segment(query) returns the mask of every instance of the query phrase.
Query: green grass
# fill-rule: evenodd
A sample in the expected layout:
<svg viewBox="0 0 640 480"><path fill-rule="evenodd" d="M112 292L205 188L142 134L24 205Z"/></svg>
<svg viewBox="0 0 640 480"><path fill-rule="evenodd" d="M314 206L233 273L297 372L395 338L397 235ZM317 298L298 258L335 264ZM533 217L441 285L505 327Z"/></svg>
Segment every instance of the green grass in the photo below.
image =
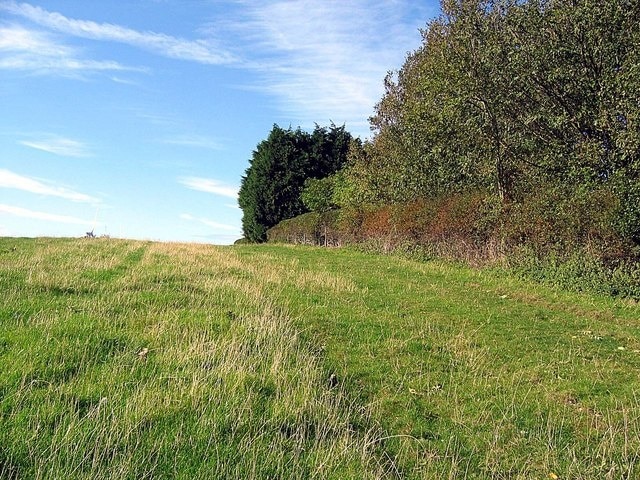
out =
<svg viewBox="0 0 640 480"><path fill-rule="evenodd" d="M350 251L278 246L219 247L104 240L0 239L0 478L489 478L637 478L640 474L640 306L633 302L564 292L498 274L436 262L423 263Z"/></svg>

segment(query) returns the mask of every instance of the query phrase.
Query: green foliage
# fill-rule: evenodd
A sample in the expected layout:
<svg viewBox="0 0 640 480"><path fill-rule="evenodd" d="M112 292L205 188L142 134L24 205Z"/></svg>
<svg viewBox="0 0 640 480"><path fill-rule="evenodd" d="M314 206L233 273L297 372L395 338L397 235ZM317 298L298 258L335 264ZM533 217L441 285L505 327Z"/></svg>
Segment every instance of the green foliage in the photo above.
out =
<svg viewBox="0 0 640 480"><path fill-rule="evenodd" d="M307 182L306 206L318 213L339 205L334 221L321 224L336 234L337 243L363 243L384 250L415 250L480 264L510 261L515 265L521 251L531 251L540 275L574 288L581 281L589 290L635 296L636 289L623 285L634 280L640 255L640 109L637 93L640 89L640 2L585 0L442 0L442 15L426 26L421 47L409 54L401 69L385 77L385 92L370 120L375 134L370 142L351 141L346 167L328 180ZM320 245L319 217L307 217L271 231L274 239L295 238ZM584 269L576 267L581 257L586 259Z"/></svg>
<svg viewBox="0 0 640 480"><path fill-rule="evenodd" d="M591 251L587 250L574 251L567 256L563 256L553 253L542 256L531 247L523 246L515 251L509 256L507 264L509 271L526 278L568 290L640 299L640 263L625 263L612 266L607 264Z"/></svg>
<svg viewBox="0 0 640 480"><path fill-rule="evenodd" d="M372 144L368 143L364 144L357 138L350 145L347 157L347 163L340 173L334 186L333 201L341 207L359 206L366 204L390 202L389 189L384 186L385 177L382 171L376 171L373 164Z"/></svg>
<svg viewBox="0 0 640 480"><path fill-rule="evenodd" d="M632 259L631 244L615 231L614 226L620 207L617 197L606 188L575 190L560 186L555 188L542 188L535 194L530 194L525 201L508 205L505 209L501 232L507 244L514 246L524 244L530 245L542 256L549 254L569 255L572 251L587 247L604 259Z"/></svg>
<svg viewBox="0 0 640 480"><path fill-rule="evenodd" d="M334 188L337 181L337 174L322 178L316 179L311 177L305 181L304 188L301 194L301 199L306 208L311 211L321 213L337 207L333 200L334 194Z"/></svg>
<svg viewBox="0 0 640 480"><path fill-rule="evenodd" d="M337 220L339 213L336 209L321 213L315 212L310 212L291 219L285 220L281 222L267 231L268 241L278 243L303 244L329 246L338 246L342 244L344 240L344 236L337 225Z"/></svg>
<svg viewBox="0 0 640 480"><path fill-rule="evenodd" d="M304 212L304 208L299 199L300 190L309 168L309 135L299 130L287 130L274 126L267 139L259 144L254 152L245 176L243 177L239 194L239 204L243 211L242 225L245 238L251 241L257 242L265 240L267 228L275 224L282 219L289 218Z"/></svg>
<svg viewBox="0 0 640 480"><path fill-rule="evenodd" d="M505 205L535 203L538 192L562 189L565 195L578 197L601 195L620 205L610 228L628 240L640 242L640 105L636 99L640 84L640 7L637 2L588 0L580 2L565 0L446 0L442 2L443 15L424 29L422 46L410 54L401 69L385 78L385 93L370 121L376 133L372 141L353 150L336 198L340 206L356 207L371 204L405 204L419 199L479 190L490 192Z"/></svg>
<svg viewBox="0 0 640 480"><path fill-rule="evenodd" d="M626 238L632 239L640 249L640 181L636 182L628 180L621 185L617 185L617 195L620 200L618 214L614 220L615 224L616 230Z"/></svg>
<svg viewBox="0 0 640 480"><path fill-rule="evenodd" d="M265 242L267 229L275 225L280 221L303 213L307 210L301 199L301 193L307 179L323 178L337 171L345 162L351 136L344 128L333 125L328 129L317 126L311 134L290 128L286 130L274 125L267 139L259 143L250 160L250 165L242 179L239 195L239 204L243 211L242 225L245 238L253 242Z"/></svg>
<svg viewBox="0 0 640 480"><path fill-rule="evenodd" d="M268 231L269 241L321 245L359 245L369 251L404 253L423 258L439 257L474 265L505 265L525 275L566 288L638 298L637 277L639 269L640 249L613 229L621 207L615 195L603 188L599 190L569 191L559 187L555 189L540 190L537 195L529 195L524 202L503 204L497 196L474 192L421 199L401 204L353 207L347 207L322 214L307 214L282 222ZM583 266L577 268L582 258Z"/></svg>
<svg viewBox="0 0 640 480"><path fill-rule="evenodd" d="M321 215L316 212L310 212L291 219L284 220L268 230L267 237L269 242L298 244L318 244L318 235L317 235L320 217Z"/></svg>

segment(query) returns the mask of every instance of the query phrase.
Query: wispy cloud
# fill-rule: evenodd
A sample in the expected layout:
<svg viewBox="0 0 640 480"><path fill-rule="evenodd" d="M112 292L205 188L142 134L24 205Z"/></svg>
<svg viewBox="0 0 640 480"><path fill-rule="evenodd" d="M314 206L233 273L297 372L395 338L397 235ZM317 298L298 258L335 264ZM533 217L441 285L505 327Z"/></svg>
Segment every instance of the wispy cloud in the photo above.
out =
<svg viewBox="0 0 640 480"><path fill-rule="evenodd" d="M36 194L61 198L75 202L99 204L100 200L94 197L81 193L47 182L46 183L36 179L20 175L5 169L0 169L0 188L7 188L20 190Z"/></svg>
<svg viewBox="0 0 640 480"><path fill-rule="evenodd" d="M20 207L3 204L0 204L0 214L6 214L23 218L28 218L46 221L61 223L84 225L89 226L93 225L93 222L69 216L54 214L32 210Z"/></svg>
<svg viewBox="0 0 640 480"><path fill-rule="evenodd" d="M172 145L206 149L215 150L222 150L223 148L222 144L218 141L209 137L197 135L186 134L184 135L179 135L161 140L161 143Z"/></svg>
<svg viewBox="0 0 640 480"><path fill-rule="evenodd" d="M19 143L25 146L50 153L61 156L81 158L91 156L87 146L81 142L66 138L49 135L45 138L37 140L28 140L20 141Z"/></svg>
<svg viewBox="0 0 640 480"><path fill-rule="evenodd" d="M178 179L180 183L190 189L214 194L236 199L238 195L238 187L228 185L218 180L198 177L182 177Z"/></svg>
<svg viewBox="0 0 640 480"><path fill-rule="evenodd" d="M60 57L66 57L70 56L74 53L74 49L56 42L50 35L32 30L16 25L0 26L0 50L12 52L36 52L43 56ZM0 9L2 8L2 4L0 4Z"/></svg>
<svg viewBox="0 0 640 480"><path fill-rule="evenodd" d="M180 215L181 219L200 223L218 230L230 231L235 232L240 232L240 228L237 226L220 223L215 221L200 217L195 217L189 214L184 213Z"/></svg>
<svg viewBox="0 0 640 480"><path fill-rule="evenodd" d="M80 75L84 73L107 71L143 71L144 69L126 66L114 61L102 61L83 58L78 50L64 44L48 33L25 28L26 27L16 25L0 26L0 50L3 54L0 60L0 69L9 70L20 70L38 73L49 73L63 75ZM4 5L0 3L0 11Z"/></svg>
<svg viewBox="0 0 640 480"><path fill-rule="evenodd" d="M367 133L367 120L383 93L383 79L388 70L400 67L407 51L417 48L420 43L419 28L437 13L438 2L415 2L411 0L351 0L347 2L334 0L319 2L315 0L266 0L259 2L243 2L238 17L212 26L217 31L223 28L231 30L230 34L246 41L245 52L251 56L247 66L257 72L257 82L249 86L266 92L281 100L281 107L291 118L311 127L314 122L326 123L331 120L338 124L345 122L352 132L356 126L360 133Z"/></svg>
<svg viewBox="0 0 640 480"><path fill-rule="evenodd" d="M145 109L146 107L137 108L133 107L128 109L132 115L149 123L156 126L178 128L181 123L177 116L172 115L168 114L163 114L150 112Z"/></svg>
<svg viewBox="0 0 640 480"><path fill-rule="evenodd" d="M113 82L125 85L135 86L139 86L139 83L135 81L129 79L123 78L116 76L112 76L111 79Z"/></svg>
<svg viewBox="0 0 640 480"><path fill-rule="evenodd" d="M412 0L329 0L322 2L315 0L274 0L229 2L226 16L200 29L201 38L189 39L151 31L140 31L121 25L74 18L30 4L9 0L0 0L0 10L19 18L26 19L46 29L48 33L24 31L19 35L5 35L5 42L22 45L23 53L0 59L0 68L55 70L70 72L88 70L121 70L132 69L116 62L81 59L71 48L60 44L51 34L126 44L166 57L209 65L227 65L246 68L253 73L251 82L237 87L260 90L278 99L280 108L291 120L311 128L315 121L325 125L330 119L338 124L345 123L352 133L368 135L368 119L383 93L383 79L388 70L400 67L407 52L418 47L420 43L419 29L438 13L438 0L416 2ZM224 38L234 49L226 48L214 38Z"/></svg>
<svg viewBox="0 0 640 480"><path fill-rule="evenodd" d="M208 39L189 40L160 33L146 31L142 32L119 25L107 23L99 23L87 20L72 19L56 12L51 12L37 6L13 1L5 1L0 4L0 8L10 13L27 19L44 27L72 36L96 40L118 42L144 49L171 58L215 65L233 63L236 59L232 54L224 50L214 42Z"/></svg>

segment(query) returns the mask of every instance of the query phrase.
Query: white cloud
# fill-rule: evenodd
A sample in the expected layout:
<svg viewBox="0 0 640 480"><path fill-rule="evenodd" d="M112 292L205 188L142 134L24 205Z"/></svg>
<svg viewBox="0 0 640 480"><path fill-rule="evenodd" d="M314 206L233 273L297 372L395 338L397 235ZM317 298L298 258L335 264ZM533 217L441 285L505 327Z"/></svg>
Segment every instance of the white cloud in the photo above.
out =
<svg viewBox="0 0 640 480"><path fill-rule="evenodd" d="M179 179L180 183L190 189L214 194L236 199L238 195L238 187L227 185L217 180L197 177L183 177Z"/></svg>
<svg viewBox="0 0 640 480"><path fill-rule="evenodd" d="M400 67L406 53L420 46L419 28L438 12L438 2L414 2L410 0L351 0L347 2L335 0L319 2L315 0L266 0L259 2L243 2L239 16L213 26L216 31L225 28L246 42L245 51L253 56L247 66L258 73L258 82L249 86L266 92L280 99L282 109L293 119L311 128L315 122L326 124L331 119L337 124L347 123L348 130L368 135L368 119L383 93L383 80L388 70Z"/></svg>
<svg viewBox="0 0 640 480"><path fill-rule="evenodd" d="M186 134L187 135L179 135L161 140L162 143L170 145L182 146L215 150L222 150L223 146L215 139L203 136Z"/></svg>
<svg viewBox="0 0 640 480"><path fill-rule="evenodd" d="M222 49L210 40L201 39L195 40L189 40L155 32L142 32L118 25L107 23L98 23L93 21L72 19L56 12L50 12L40 7L13 1L0 2L0 8L13 14L20 16L47 28L78 37L96 40L119 42L145 49L170 58L192 61L204 64L211 64L215 65L231 63L235 61L235 57Z"/></svg>
<svg viewBox="0 0 640 480"><path fill-rule="evenodd" d="M11 70L23 70L41 73L49 73L77 75L83 72L114 71L144 71L143 69L125 66L115 61L102 61L83 59L77 50L61 43L50 34L25 28L21 26L0 26L0 52L7 52L0 59L0 69ZM0 3L0 10L4 5Z"/></svg>
<svg viewBox="0 0 640 480"><path fill-rule="evenodd" d="M0 69L9 70L18 70L33 71L43 73L48 73L71 74L92 71L96 72L101 71L107 71L132 70L115 62L103 61L82 60L69 58L46 58L36 55L21 55L0 59Z"/></svg>
<svg viewBox="0 0 640 480"><path fill-rule="evenodd" d="M213 228L217 230L220 230L236 232L240 233L240 228L237 226L220 223L215 221L204 218L195 217L189 214L184 213L180 215L180 218L184 220L197 222Z"/></svg>
<svg viewBox="0 0 640 480"><path fill-rule="evenodd" d="M0 10L28 20L59 34L102 41L123 43L167 57L204 64L241 66L253 72L251 83L237 87L262 91L278 99L280 109L293 121L311 128L315 122L326 124L331 120L338 124L346 123L350 131L365 136L369 135L368 118L384 92L383 80L388 70L400 67L407 52L417 48L421 42L419 29L438 13L438 1L415 2L411 0L325 0L273 0L228 2L226 16L201 29L203 38L193 40L150 31L139 31L120 25L72 18L37 6L12 0L0 0ZM70 72L86 70L119 70L132 69L114 62L103 62L77 59L66 46L45 41L51 39L41 32L40 37L23 36L18 40L31 54L0 59L0 68L36 69L39 61L45 69ZM240 55L232 53L214 41L214 37L225 38ZM34 45L42 45L44 54L35 55Z"/></svg>
<svg viewBox="0 0 640 480"><path fill-rule="evenodd" d="M32 148L44 151L61 156L74 157L84 157L91 156L86 145L78 141L66 138L54 136L47 136L49 137L39 140L30 140L20 141L20 144Z"/></svg>
<svg viewBox="0 0 640 480"><path fill-rule="evenodd" d="M160 114L147 112L136 108L132 108L128 109L137 117L152 124L157 126L168 127L172 127L177 128L180 124L180 122L176 116L165 114Z"/></svg>
<svg viewBox="0 0 640 480"><path fill-rule="evenodd" d="M4 204L0 204L0 214L7 214L23 218L27 218L62 223L92 226L93 222L80 219L74 217L30 210L23 208Z"/></svg>
<svg viewBox="0 0 640 480"><path fill-rule="evenodd" d="M4 169L0 169L0 188L7 188L20 190L41 195L58 197L75 202L97 204L101 202L96 198L55 185L44 183L38 180L20 175Z"/></svg>
<svg viewBox="0 0 640 480"><path fill-rule="evenodd" d="M71 55L75 52L70 47L57 43L51 36L44 33L27 29L21 26L13 25L0 27L0 50L12 52L30 52L37 53L43 56L60 57L66 57Z"/></svg>

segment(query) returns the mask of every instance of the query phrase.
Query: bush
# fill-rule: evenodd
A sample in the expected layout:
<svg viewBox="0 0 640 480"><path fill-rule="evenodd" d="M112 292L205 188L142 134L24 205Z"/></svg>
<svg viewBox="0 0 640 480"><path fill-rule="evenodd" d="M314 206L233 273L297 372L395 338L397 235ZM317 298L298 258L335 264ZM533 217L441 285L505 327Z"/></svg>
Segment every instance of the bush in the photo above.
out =
<svg viewBox="0 0 640 480"><path fill-rule="evenodd" d="M527 245L534 249L537 255L542 257L555 255L564 258L581 249L587 250L594 256L614 265L621 260L630 258L632 245L617 232L615 226L617 215L620 205L616 197L605 189L581 189L577 191L571 191L565 188L541 189L536 195L532 195L522 202L511 204L506 209L500 234L505 243L513 248L523 245Z"/></svg>
<svg viewBox="0 0 640 480"><path fill-rule="evenodd" d="M323 246L340 246L343 242L343 236L338 228L338 211L333 210L322 214L315 212L311 212L282 222L267 231L268 242L298 244L303 244Z"/></svg>
<svg viewBox="0 0 640 480"><path fill-rule="evenodd" d="M297 244L317 244L318 227L320 214L315 212L311 212L286 220L282 221L267 231L267 238L269 242L273 242Z"/></svg>
<svg viewBox="0 0 640 480"><path fill-rule="evenodd" d="M301 199L306 208L310 211L315 212L325 212L337 207L332 199L333 195L335 180L335 174L327 177L318 179L310 178L305 181L303 189L301 193Z"/></svg>
<svg viewBox="0 0 640 480"><path fill-rule="evenodd" d="M585 250L578 250L565 257L560 257L554 254L542 258L530 247L525 246L513 251L505 263L506 268L520 276L569 290L632 298L640 300L640 263L630 262L613 268L600 258Z"/></svg>

